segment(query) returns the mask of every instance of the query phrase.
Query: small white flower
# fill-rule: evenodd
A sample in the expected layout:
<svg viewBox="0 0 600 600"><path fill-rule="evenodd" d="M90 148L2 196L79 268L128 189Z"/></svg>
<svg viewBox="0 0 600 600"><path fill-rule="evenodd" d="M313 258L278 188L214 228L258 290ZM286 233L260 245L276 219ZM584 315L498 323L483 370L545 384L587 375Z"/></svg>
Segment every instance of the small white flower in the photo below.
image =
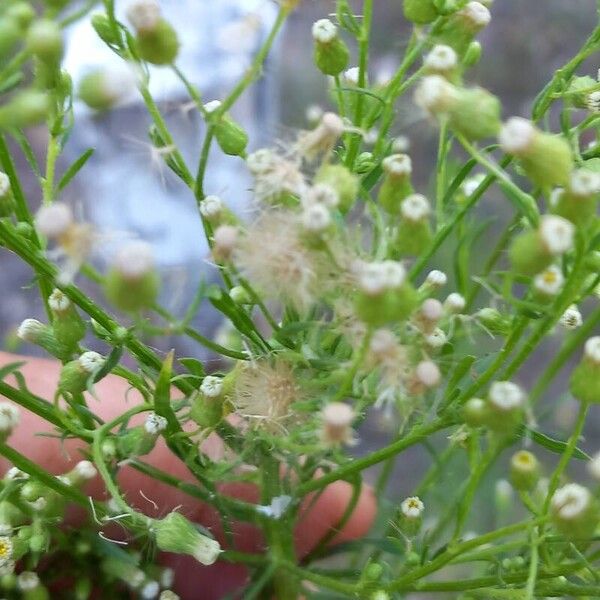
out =
<svg viewBox="0 0 600 600"><path fill-rule="evenodd" d="M217 196L213 195L208 195L200 202L199 209L202 216L208 220L212 220L218 218L221 214L224 208L224 204L221 198Z"/></svg>
<svg viewBox="0 0 600 600"><path fill-rule="evenodd" d="M124 245L116 254L112 262L112 267L127 280L138 280L154 269L154 255L151 245L143 241L132 241Z"/></svg>
<svg viewBox="0 0 600 600"><path fill-rule="evenodd" d="M588 463L588 470L590 474L596 481L600 481L600 452L597 452L591 459Z"/></svg>
<svg viewBox="0 0 600 600"><path fill-rule="evenodd" d="M74 470L74 474L79 478L83 480L89 480L93 479L97 475L97 471L94 465L91 461L87 460L82 460L76 464Z"/></svg>
<svg viewBox="0 0 600 600"><path fill-rule="evenodd" d="M357 86L359 82L359 77L360 69L357 67L351 67L345 71L342 75L342 79L344 83L350 86Z"/></svg>
<svg viewBox="0 0 600 600"><path fill-rule="evenodd" d="M422 303L420 310L420 314L424 319L428 321L435 322L439 321L442 317L444 312L442 303L436 299L428 298Z"/></svg>
<svg viewBox="0 0 600 600"><path fill-rule="evenodd" d="M412 194L403 200L400 208L402 216L405 219L412 222L418 222L428 218L431 212L431 207L429 202L426 197L420 194Z"/></svg>
<svg viewBox="0 0 600 600"><path fill-rule="evenodd" d="M389 260L388 261L363 264L358 275L358 284L360 289L364 292L370 295L378 295L389 289L399 288L404 282L406 277L406 271L401 263Z"/></svg>
<svg viewBox="0 0 600 600"><path fill-rule="evenodd" d="M559 322L565 329L569 330L573 330L579 328L583 323L583 319L581 313L576 305L571 305L563 314Z"/></svg>
<svg viewBox="0 0 600 600"><path fill-rule="evenodd" d="M594 336L586 341L584 349L584 353L586 358L597 364L600 364L600 336Z"/></svg>
<svg viewBox="0 0 600 600"><path fill-rule="evenodd" d="M127 6L127 18L135 29L139 31L150 31L156 28L161 18L161 11L160 6L157 0L135 0Z"/></svg>
<svg viewBox="0 0 600 600"><path fill-rule="evenodd" d="M207 103L203 106L204 110L207 114L211 114L216 111L221 107L222 103L220 100L214 100Z"/></svg>
<svg viewBox="0 0 600 600"><path fill-rule="evenodd" d="M17 580L18 586L21 591L29 591L33 590L38 587L39 583L40 583L39 578L36 573L29 571L24 571L19 575Z"/></svg>
<svg viewBox="0 0 600 600"><path fill-rule="evenodd" d="M434 113L447 111L452 105L456 98L456 88L443 77L439 75L430 75L423 78L415 93L414 99L416 104L430 113Z"/></svg>
<svg viewBox="0 0 600 600"><path fill-rule="evenodd" d="M561 255L570 250L573 246L575 227L571 222L561 217L554 215L544 215L541 220L539 230L542 241L549 253L556 255Z"/></svg>
<svg viewBox="0 0 600 600"><path fill-rule="evenodd" d="M153 412L152 412L147 415L144 425L145 431L151 435L157 435L166 429L168 424L167 419Z"/></svg>
<svg viewBox="0 0 600 600"><path fill-rule="evenodd" d="M517 385L508 381L502 381L498 382L495 382L491 385L489 393L489 400L495 407L503 411L509 411L521 407L524 402L524 394L521 388Z"/></svg>
<svg viewBox="0 0 600 600"><path fill-rule="evenodd" d="M446 45L438 44L428 53L424 60L424 65L428 70L445 73L451 71L457 67L458 63L458 57L454 49Z"/></svg>
<svg viewBox="0 0 600 600"><path fill-rule="evenodd" d="M425 282L426 284L434 288L440 288L446 285L448 280L447 275L443 272L439 270L433 270L428 273Z"/></svg>
<svg viewBox="0 0 600 600"><path fill-rule="evenodd" d="M292 500L291 496L285 495L281 495L272 498L270 505L258 505L256 508L257 512L273 519L280 519L284 515Z"/></svg>
<svg viewBox="0 0 600 600"><path fill-rule="evenodd" d="M318 183L307 189L305 194L303 194L302 198L304 206L309 206L315 204L323 205L328 208L334 208L338 206L339 202L339 194L334 188L327 184Z"/></svg>
<svg viewBox="0 0 600 600"><path fill-rule="evenodd" d="M576 170L572 173L569 188L574 195L584 197L589 197L594 195L600 193L600 173L595 172L584 168Z"/></svg>
<svg viewBox="0 0 600 600"><path fill-rule="evenodd" d="M35 218L36 230L48 239L57 239L64 235L70 230L74 223L73 213L70 207L64 203L57 202L41 207L38 211Z"/></svg>
<svg viewBox="0 0 600 600"><path fill-rule="evenodd" d="M576 483L570 483L557 490L552 497L551 504L553 511L561 518L565 520L577 519L587 510L592 500L592 496L588 489Z"/></svg>
<svg viewBox="0 0 600 600"><path fill-rule="evenodd" d="M441 373L437 365L430 360L420 361L415 370L415 374L418 382L428 388L432 388L438 386L441 381Z"/></svg>
<svg viewBox="0 0 600 600"><path fill-rule="evenodd" d="M100 369L104 365L105 361L104 357L98 353L93 351L89 351L84 353L80 356L78 360L81 367L85 372L90 374L94 373Z"/></svg>
<svg viewBox="0 0 600 600"><path fill-rule="evenodd" d="M6 564L11 561L13 554L13 543L10 536L1 535L0 538L0 566L4 566Z"/></svg>
<svg viewBox="0 0 600 600"><path fill-rule="evenodd" d="M555 296L559 294L564 284L564 277L560 268L555 265L552 265L545 270L534 277L533 285L536 290L541 293L548 296Z"/></svg>
<svg viewBox="0 0 600 600"><path fill-rule="evenodd" d="M158 582L154 581L149 581L144 584L140 590L140 597L144 600L152 600L157 597L160 591L160 586Z"/></svg>
<svg viewBox="0 0 600 600"><path fill-rule="evenodd" d="M57 313L64 313L70 308L72 304L69 298L59 289L55 289L49 297L48 300L48 304L51 310Z"/></svg>
<svg viewBox="0 0 600 600"><path fill-rule="evenodd" d="M214 376L206 376L203 380L199 390L207 397L212 398L217 398L221 394L223 387L223 382L222 378Z"/></svg>
<svg viewBox="0 0 600 600"><path fill-rule="evenodd" d="M415 520L421 518L425 508L423 503L420 498L415 496L416 497L409 497L402 501L400 509L402 513L405 518L411 520Z"/></svg>
<svg viewBox="0 0 600 600"><path fill-rule="evenodd" d="M20 412L18 408L12 404L7 402L0 402L0 433L11 433L20 421Z"/></svg>
<svg viewBox="0 0 600 600"><path fill-rule="evenodd" d="M485 28L491 22L491 14L487 7L480 2L472 1L467 3L465 7L458 12L460 16L466 19L471 23L472 27L478 30Z"/></svg>
<svg viewBox="0 0 600 600"><path fill-rule="evenodd" d="M6 173L0 171L0 198L3 198L7 196L11 190L10 181Z"/></svg>
<svg viewBox="0 0 600 600"><path fill-rule="evenodd" d="M520 155L527 152L534 140L537 133L537 129L532 122L526 119L518 117L513 117L503 124L498 137L500 145L503 151L510 154Z"/></svg>
<svg viewBox="0 0 600 600"><path fill-rule="evenodd" d="M337 36L337 27L328 19L320 19L313 24L312 29L312 33L313 39L319 43L326 44L331 43Z"/></svg>
<svg viewBox="0 0 600 600"><path fill-rule="evenodd" d="M407 136L401 135L392 140L392 152L402 154L407 152L410 148L410 140Z"/></svg>
<svg viewBox="0 0 600 600"><path fill-rule="evenodd" d="M466 299L460 294L455 292L450 294L449 294L443 304L445 309L450 313L455 314L459 314L465 309L466 305Z"/></svg>
<svg viewBox="0 0 600 600"><path fill-rule="evenodd" d="M447 341L447 337L443 330L436 328L433 332L425 336L424 339L426 345L433 349L438 349L444 346Z"/></svg>
<svg viewBox="0 0 600 600"><path fill-rule="evenodd" d="M303 228L312 233L320 233L326 230L331 224L331 215L327 207L322 204L313 204L306 207L303 212L301 217Z"/></svg>
<svg viewBox="0 0 600 600"><path fill-rule="evenodd" d="M39 338L39 336L47 330L47 326L35 319L25 319L19 326L17 330L17 337L23 341L35 343Z"/></svg>
<svg viewBox="0 0 600 600"><path fill-rule="evenodd" d="M410 157L406 154L392 154L384 159L382 162L382 166L385 172L393 177L405 177L411 175L412 171L412 162Z"/></svg>

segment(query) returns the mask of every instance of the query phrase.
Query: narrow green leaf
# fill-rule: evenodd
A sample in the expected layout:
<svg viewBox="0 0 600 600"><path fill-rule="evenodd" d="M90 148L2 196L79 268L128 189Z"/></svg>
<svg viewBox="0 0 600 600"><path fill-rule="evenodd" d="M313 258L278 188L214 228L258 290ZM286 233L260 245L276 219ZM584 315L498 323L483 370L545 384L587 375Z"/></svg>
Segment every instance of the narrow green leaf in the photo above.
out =
<svg viewBox="0 0 600 600"><path fill-rule="evenodd" d="M563 454L567 447L568 443L564 441L555 439L545 434L527 427L526 426L522 426L517 434L522 437L530 437L534 442L556 454ZM576 447L573 453L573 457L582 460L590 460L590 456L582 450Z"/></svg>
<svg viewBox="0 0 600 600"><path fill-rule="evenodd" d="M156 413L167 419L169 430L174 431L179 431L180 427L171 405L171 379L174 354L174 350L171 350L164 361L155 387L154 402Z"/></svg>
<svg viewBox="0 0 600 600"><path fill-rule="evenodd" d="M71 181L83 167L89 159L93 154L95 150L93 148L89 148L76 160L73 162L63 175L60 180L57 187L57 191L62 191Z"/></svg>

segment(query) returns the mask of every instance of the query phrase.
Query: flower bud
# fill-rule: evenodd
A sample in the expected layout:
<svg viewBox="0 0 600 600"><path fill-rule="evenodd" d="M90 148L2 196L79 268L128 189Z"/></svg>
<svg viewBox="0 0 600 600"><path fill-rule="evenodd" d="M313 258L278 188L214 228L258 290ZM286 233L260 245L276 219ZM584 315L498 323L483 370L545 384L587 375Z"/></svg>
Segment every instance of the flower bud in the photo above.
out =
<svg viewBox="0 0 600 600"><path fill-rule="evenodd" d="M13 214L15 208L15 204L10 181L8 177L5 173L0 171L0 218L7 217Z"/></svg>
<svg viewBox="0 0 600 600"><path fill-rule="evenodd" d="M464 53L462 63L464 67L472 67L478 64L481 58L482 54L482 46L477 40L473 40L469 45Z"/></svg>
<svg viewBox="0 0 600 600"><path fill-rule="evenodd" d="M455 51L450 47L442 44L438 44L425 56L424 63L424 69L427 74L433 74L440 75L452 81L457 73L458 65L458 57Z"/></svg>
<svg viewBox="0 0 600 600"><path fill-rule="evenodd" d="M489 412L487 403L482 398L470 398L464 405L462 411L462 415L465 423L471 427L475 428L483 426L487 424L489 420Z"/></svg>
<svg viewBox="0 0 600 600"><path fill-rule="evenodd" d="M106 277L104 288L107 298L119 309L130 312L135 312L153 305L157 297L160 285L159 277L154 266L154 259L151 247L144 242L136 241L127 244L118 252Z"/></svg>
<svg viewBox="0 0 600 600"><path fill-rule="evenodd" d="M429 217L431 213L431 208L428 200L422 194L412 194L404 199L401 203L400 208L401 219L398 225L392 248L395 254L399 256L417 256L423 252L431 243L432 233Z"/></svg>
<svg viewBox="0 0 600 600"><path fill-rule="evenodd" d="M403 0L403 9L405 18L410 21L418 25L422 25L430 23L438 17L438 13L436 9L434 0Z"/></svg>
<svg viewBox="0 0 600 600"><path fill-rule="evenodd" d="M0 19L0 59L8 58L20 39L22 32L19 22L15 19L7 15L3 15Z"/></svg>
<svg viewBox="0 0 600 600"><path fill-rule="evenodd" d="M31 53L39 59L44 65L56 67L59 64L63 54L63 41L61 29L58 24L50 20L39 20L31 25L27 34L27 47Z"/></svg>
<svg viewBox="0 0 600 600"><path fill-rule="evenodd" d="M220 101L213 101L204 106L207 116L207 121L213 126L215 138L221 149L225 154L233 156L240 156L244 155L248 142L248 136L244 129L227 114L219 115L215 118L212 114L218 111L221 105Z"/></svg>
<svg viewBox="0 0 600 600"><path fill-rule="evenodd" d="M396 215L400 213L400 205L413 191L411 180L412 168L412 163L410 157L405 154L395 154L385 158L382 162L382 166L384 173L384 178L378 196L378 202L388 213Z"/></svg>
<svg viewBox="0 0 600 600"><path fill-rule="evenodd" d="M467 3L464 7L449 16L447 20L442 27L438 39L439 41L451 47L461 56L465 54L476 35L489 24L491 17L489 10L480 2L472 1Z"/></svg>
<svg viewBox="0 0 600 600"><path fill-rule="evenodd" d="M92 15L91 22L93 29L101 40L111 47L117 45L121 42L117 34L116 36L109 17L103 13L97 13Z"/></svg>
<svg viewBox="0 0 600 600"><path fill-rule="evenodd" d="M114 70L109 70L105 68L97 68L85 75L79 83L78 92L79 98L89 107L97 111L106 111L113 107L127 94L132 83L132 78L128 72Z"/></svg>
<svg viewBox="0 0 600 600"><path fill-rule="evenodd" d="M160 6L157 0L134 0L128 4L126 13L127 18L136 31L153 31L159 26L162 15Z"/></svg>
<svg viewBox="0 0 600 600"><path fill-rule="evenodd" d="M596 212L600 190L600 173L583 168L574 171L571 175L568 186L562 190L558 190L552 197L552 212L568 220L578 226L587 226L594 220Z"/></svg>
<svg viewBox="0 0 600 600"><path fill-rule="evenodd" d="M72 349L57 340L51 327L42 323L35 319L25 319L19 326L17 330L17 336L20 340L34 344L41 347L53 356L62 360L69 358L72 353Z"/></svg>
<svg viewBox="0 0 600 600"><path fill-rule="evenodd" d="M20 413L18 408L14 405L8 402L0 402L0 440L5 441L10 435L20 422Z"/></svg>
<svg viewBox="0 0 600 600"><path fill-rule="evenodd" d="M25 90L18 93L8 102L0 108L0 128L7 127L25 127L36 124L46 119L50 108L50 101L48 95L43 92L35 90Z"/></svg>
<svg viewBox="0 0 600 600"><path fill-rule="evenodd" d="M337 28L329 19L322 19L314 23L312 30L312 34L315 46L314 49L314 57L315 63L321 72L327 75L336 76L346 69L349 61L349 51L344 41L339 37Z"/></svg>
<svg viewBox="0 0 600 600"><path fill-rule="evenodd" d="M62 367L59 378L58 391L63 394L67 393L72 395L84 392L92 383L95 376L104 364L105 360L100 354L92 351L88 351L83 353L80 357L67 363Z"/></svg>
<svg viewBox="0 0 600 600"><path fill-rule="evenodd" d="M58 341L66 347L71 348L76 347L78 343L85 337L86 331L85 323L68 297L59 289L55 289L50 296L48 300L48 304L54 318L52 328L54 335Z"/></svg>
<svg viewBox="0 0 600 600"><path fill-rule="evenodd" d="M582 359L572 372L570 383L570 388L571 392L578 400L588 403L600 403L600 336L596 336L587 340L584 347L584 354Z"/></svg>
<svg viewBox="0 0 600 600"><path fill-rule="evenodd" d="M239 230L237 227L229 225L221 225L214 231L213 238L213 244L212 253L215 261L220 262L228 261L235 249L238 241L239 234Z"/></svg>
<svg viewBox="0 0 600 600"><path fill-rule="evenodd" d="M560 319L559 324L567 330L573 330L579 328L583 324L583 320L582 315L577 306L578 305L571 305L563 314Z"/></svg>
<svg viewBox="0 0 600 600"><path fill-rule="evenodd" d="M317 172L313 183L318 184L326 185L336 193L339 200L338 207L342 214L346 214L352 207L355 203L358 197L360 188L360 181L359 177L344 166L340 164L324 164Z"/></svg>
<svg viewBox="0 0 600 600"><path fill-rule="evenodd" d="M530 491L536 486L539 480L540 472L540 465L535 455L528 451L522 450L512 455L510 466L510 480L515 489L525 491Z"/></svg>
<svg viewBox="0 0 600 600"><path fill-rule="evenodd" d="M158 438L158 434L149 432L145 425L132 427L119 434L116 440L117 455L121 460L144 456L150 453L154 448Z"/></svg>
<svg viewBox="0 0 600 600"><path fill-rule="evenodd" d="M211 223L218 223L225 209L223 201L220 197L213 195L208 195L199 203L199 210L202 217Z"/></svg>
<svg viewBox="0 0 600 600"><path fill-rule="evenodd" d="M355 441L352 424L356 416L354 410L346 404L341 402L329 402L323 409L321 415L322 422L321 435L322 441L328 445L336 445L345 444L352 445Z"/></svg>
<svg viewBox="0 0 600 600"><path fill-rule="evenodd" d="M505 434L511 434L517 426L521 423L524 412L525 395L519 386L511 382L505 381L501 381L492 383L490 388L487 401L489 418L487 425L490 429L498 433Z"/></svg>
<svg viewBox="0 0 600 600"><path fill-rule="evenodd" d="M500 145L504 151L519 158L522 166L529 178L535 183L543 187L558 185L567 186L574 164L571 150L567 141L560 137L540 131L531 121L513 116L502 127L498 137Z"/></svg>
<svg viewBox="0 0 600 600"><path fill-rule="evenodd" d="M552 497L550 505L552 521L554 525L568 540L587 540L593 535L599 520L597 504L589 490L581 485L574 483L570 483L558 489Z"/></svg>
<svg viewBox="0 0 600 600"><path fill-rule="evenodd" d="M420 498L416 497L409 497L402 501L400 508L400 512L401 516L400 521L400 527L404 534L410 537L414 537L418 532L422 523L422 516L425 508L423 503Z"/></svg>
<svg viewBox="0 0 600 600"><path fill-rule="evenodd" d="M179 513L173 512L163 519L153 521L153 527L156 537L156 542L159 549L163 551L190 555L203 565L210 565L216 562L221 551L220 543L203 534L187 519Z"/></svg>
<svg viewBox="0 0 600 600"><path fill-rule="evenodd" d="M93 463L87 460L84 460L77 463L73 469L65 475L61 476L61 480L68 485L76 487L82 487L86 482L95 478L97 474L97 471Z"/></svg>
<svg viewBox="0 0 600 600"><path fill-rule="evenodd" d="M571 79L567 92L569 99L576 108L588 108L588 100L589 94L588 90L599 83L590 76L584 76L582 77L576 76Z"/></svg>
<svg viewBox="0 0 600 600"><path fill-rule="evenodd" d="M243 305L249 305L253 304L253 300L248 292L245 287L241 286L233 286L230 291L229 294L231 298L236 304Z"/></svg>
<svg viewBox="0 0 600 600"><path fill-rule="evenodd" d="M179 39L176 31L170 23L161 18L155 26L151 29L139 29L136 38L136 44L140 57L145 61L158 66L172 64L176 59L178 55L180 46Z"/></svg>

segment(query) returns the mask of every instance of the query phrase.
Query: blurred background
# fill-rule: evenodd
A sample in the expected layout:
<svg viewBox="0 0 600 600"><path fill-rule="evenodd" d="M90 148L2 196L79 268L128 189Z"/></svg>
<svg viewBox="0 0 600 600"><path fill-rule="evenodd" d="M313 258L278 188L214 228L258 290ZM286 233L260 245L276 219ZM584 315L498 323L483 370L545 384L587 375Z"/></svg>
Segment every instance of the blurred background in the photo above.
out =
<svg viewBox="0 0 600 600"><path fill-rule="evenodd" d="M109 115L93 115L80 105L73 135L63 159L63 167L89 147L96 148L94 157L62 197L95 224L107 240L95 261L106 261L126 236L138 237L153 243L165 280L167 308L182 315L201 276L211 276L193 197L161 164L148 142L147 131L149 121L134 92L123 106ZM484 51L482 62L467 76L501 97L505 115L528 115L534 97L556 70L576 52L597 21L595 0L548 0L532 2L521 0L497 0L492 6L492 23L480 36ZM311 23L334 12L334 0L303 0L285 29L265 70L265 76L242 100L233 113L250 132L251 148L285 143L298 128L307 128L306 111L310 105L329 106L327 82L312 64ZM181 68L202 91L205 102L223 97L244 70L274 17L276 6L271 0L162 0L161 5L182 36ZM30 270L6 252L0 252L2 296L0 302L0 333L8 348L17 349L12 340L15 328L24 318L42 316ZM410 34L410 25L403 20L401 0L376 0L373 45L374 49L369 76L372 83L389 75L398 64ZM153 70L153 88L177 142L189 160L197 156L203 127L180 85L163 70ZM435 128L413 107L410 94L398 104L399 119L393 134L408 136L418 190L428 193L437 140ZM206 192L219 195L242 215L251 200L244 169L236 159L225 159L216 151L211 158ZM93 66L114 61L109 51L96 43L88 25L72 27L66 66L76 79ZM413 484L432 460L421 448L395 465L391 480L392 501L410 494ZM382 432L389 428L383 419L373 419L361 433L360 454L384 443ZM568 427L572 412L567 401L563 409L549 416L549 426L559 433ZM491 191L482 210L503 220L507 202ZM201 310L196 324L205 334L215 331L220 325L213 314ZM39 200L39 193L23 159L19 164L33 207ZM555 348L551 340L535 358L541 365ZM202 356L198 348L170 340L165 345L180 344L180 351ZM590 450L595 450L596 426L592 422L587 433ZM43 131L32 131L32 138L41 152L44 142ZM599 64L589 61L586 73L595 77ZM521 381L527 387L537 371L533 367ZM447 475L460 477L464 465ZM564 390L559 384L553 393L558 397ZM495 486L488 486L490 502ZM440 502L444 502L444 489L440 487ZM127 3L117 1L121 10ZM373 481L377 472L367 474Z"/></svg>

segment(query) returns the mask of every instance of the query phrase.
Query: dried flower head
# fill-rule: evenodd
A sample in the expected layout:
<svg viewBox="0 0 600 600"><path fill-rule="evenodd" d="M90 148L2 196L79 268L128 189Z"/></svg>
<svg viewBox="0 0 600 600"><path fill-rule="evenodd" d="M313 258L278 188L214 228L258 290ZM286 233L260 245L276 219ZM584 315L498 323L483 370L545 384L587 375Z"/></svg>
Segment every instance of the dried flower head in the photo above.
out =
<svg viewBox="0 0 600 600"><path fill-rule="evenodd" d="M322 154L327 154L332 150L340 137L343 133L345 128L343 120L337 114L326 111L317 127L301 136L298 143L298 150L299 154L309 160L311 160Z"/></svg>

